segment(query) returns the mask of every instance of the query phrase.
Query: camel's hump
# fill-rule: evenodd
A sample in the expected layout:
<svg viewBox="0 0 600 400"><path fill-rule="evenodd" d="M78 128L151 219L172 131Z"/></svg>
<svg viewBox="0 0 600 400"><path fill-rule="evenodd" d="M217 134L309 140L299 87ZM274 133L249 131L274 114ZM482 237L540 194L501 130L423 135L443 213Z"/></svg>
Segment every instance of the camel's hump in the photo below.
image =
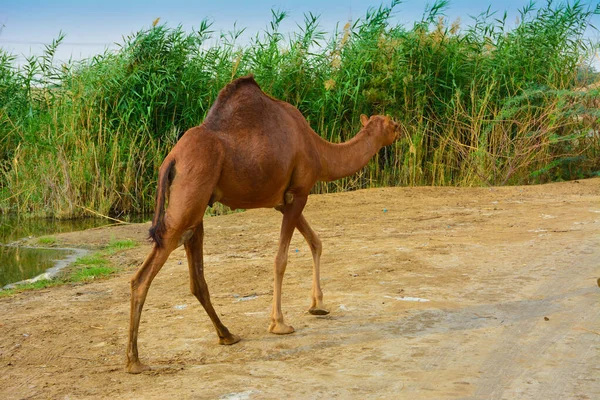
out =
<svg viewBox="0 0 600 400"><path fill-rule="evenodd" d="M264 99L269 97L264 94L252 75L248 75L234 80L224 87L219 93L216 100L211 107L204 121L205 124L213 129L223 129L230 125L239 113L243 113L247 116L248 110L254 110L258 115L262 113L261 108L264 107Z"/></svg>
<svg viewBox="0 0 600 400"><path fill-rule="evenodd" d="M223 102L227 100L232 95L240 89L248 85L252 85L260 89L260 87L254 78L254 74L251 74L238 78L234 80L225 86L219 93L217 99L215 103L219 102Z"/></svg>

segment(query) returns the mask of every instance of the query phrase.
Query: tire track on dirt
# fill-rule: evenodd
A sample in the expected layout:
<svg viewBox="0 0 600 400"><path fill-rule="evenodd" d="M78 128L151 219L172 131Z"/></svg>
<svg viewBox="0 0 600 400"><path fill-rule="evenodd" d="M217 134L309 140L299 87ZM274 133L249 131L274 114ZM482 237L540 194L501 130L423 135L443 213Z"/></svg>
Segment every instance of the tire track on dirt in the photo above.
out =
<svg viewBox="0 0 600 400"><path fill-rule="evenodd" d="M593 361L600 346L600 337L591 342L577 340L585 331L576 331L575 327L583 327L587 323L597 323L600 319L600 311L597 306L600 302L600 294L592 278L598 271L594 266L600 258L597 241L587 240L570 244L579 246L576 257L570 261L576 261L578 265L589 266L584 270L578 270L576 276L570 268L561 269L551 280L540 280L540 286L534 296L540 300L527 300L524 307L513 308L512 312L519 312L519 318L513 320L503 331L498 344L491 352L491 356L485 360L482 378L476 383L477 389L472 399L563 399L570 398L591 399L600 397L600 389L594 378L584 383L578 378L582 375L590 375L590 369L599 369ZM560 252L554 252L539 261L539 265L553 265L561 256ZM569 260L563 258L561 264L568 265Z"/></svg>

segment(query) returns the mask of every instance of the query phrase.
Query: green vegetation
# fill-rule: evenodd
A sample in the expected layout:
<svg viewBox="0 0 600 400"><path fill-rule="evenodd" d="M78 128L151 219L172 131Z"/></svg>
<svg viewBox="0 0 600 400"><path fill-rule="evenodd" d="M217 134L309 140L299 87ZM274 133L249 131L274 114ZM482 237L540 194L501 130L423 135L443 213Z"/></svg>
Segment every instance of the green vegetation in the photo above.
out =
<svg viewBox="0 0 600 400"><path fill-rule="evenodd" d="M28 283L20 285L12 289L0 290L0 297L6 297L11 296L17 293L30 290L38 290L60 285L64 284L65 282L61 280L48 280L44 279L32 283Z"/></svg>
<svg viewBox="0 0 600 400"><path fill-rule="evenodd" d="M286 13L274 11L269 26L244 46L237 45L242 29L220 34L215 44L207 40L215 35L206 20L192 33L162 25L153 26L125 39L120 49L80 62L56 65L52 57L64 36L59 36L40 57L32 57L21 69L15 69L13 56L0 51L0 211L71 217L83 213L84 207L104 215L153 211L158 166L181 132L201 122L220 89L232 79L252 72L265 92L296 105L319 134L333 142L346 141L358 131L360 114L388 113L404 125L406 137L380 152L359 175L315 187L317 193L382 185L491 185L532 183L600 175L599 88L579 89L599 78L586 64L599 45L583 39L592 17L600 13L600 4L591 7L580 2L529 4L522 9L514 29L504 14L485 11L472 20L450 22L441 17L447 1L438 0L424 12L423 19L410 26L390 24L392 12L401 8L398 2L368 10L364 16L330 35L322 31L317 17L309 13L298 31L286 38L278 29Z"/></svg>
<svg viewBox="0 0 600 400"><path fill-rule="evenodd" d="M118 252L136 247L137 243L131 239L117 240L113 240L101 251L97 252L78 258L73 265L68 274L68 280L72 282L77 282L89 280L110 275L116 272L116 268L112 266L108 257Z"/></svg>
<svg viewBox="0 0 600 400"><path fill-rule="evenodd" d="M73 266L92 267L103 267L109 264L109 262L104 256L101 252L97 252L90 255L86 255L78 258L73 264Z"/></svg>
<svg viewBox="0 0 600 400"><path fill-rule="evenodd" d="M112 239L109 244L103 251L107 254L113 254L119 251L120 251L133 248L137 246L137 243L133 240L129 239L119 240Z"/></svg>
<svg viewBox="0 0 600 400"><path fill-rule="evenodd" d="M52 245L56 243L57 242L57 238L53 236L42 236L44 237L40 237L38 240L39 243L45 245Z"/></svg>
<svg viewBox="0 0 600 400"><path fill-rule="evenodd" d="M101 265L99 266L87 266L83 268L77 270L72 273L69 280L72 282L78 282L96 279L96 278L100 277L104 277L110 275L117 270L113 267L105 265Z"/></svg>

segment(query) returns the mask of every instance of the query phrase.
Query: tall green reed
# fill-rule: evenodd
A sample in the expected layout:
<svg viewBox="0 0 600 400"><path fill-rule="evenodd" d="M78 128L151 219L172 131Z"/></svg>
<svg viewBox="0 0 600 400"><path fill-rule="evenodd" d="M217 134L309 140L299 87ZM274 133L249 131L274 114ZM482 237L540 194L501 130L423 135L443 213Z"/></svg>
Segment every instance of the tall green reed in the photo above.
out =
<svg viewBox="0 0 600 400"><path fill-rule="evenodd" d="M467 23L447 21L443 16L447 1L435 1L412 26L393 24L393 15L401 6L398 0L388 5L368 9L364 16L328 34L320 26L318 16L308 13L296 32L285 35L279 31L287 13L273 9L270 23L246 45L239 44L244 28L216 34L206 20L192 33L156 23L124 39L118 51L101 54L86 60L58 65L52 58L63 37L62 33L40 57L31 57L21 68L14 68L14 57L0 50L0 207L2 211L69 217L84 214L89 210L110 215L150 211L153 207L157 171L165 155L183 131L201 123L221 88L235 78L252 72L265 92L297 106L318 133L332 142L346 141L358 131L360 114L387 113L403 124L404 139L383 150L357 175L331 183L318 183L314 192L340 191L383 185L488 185L533 183L582 177L600 174L600 156L598 87L578 88L599 78L585 63L599 46L585 38L584 33L591 25L591 17L600 14L600 3L593 8L580 2L528 4L520 10L517 27L509 30L506 16L487 9Z"/></svg>

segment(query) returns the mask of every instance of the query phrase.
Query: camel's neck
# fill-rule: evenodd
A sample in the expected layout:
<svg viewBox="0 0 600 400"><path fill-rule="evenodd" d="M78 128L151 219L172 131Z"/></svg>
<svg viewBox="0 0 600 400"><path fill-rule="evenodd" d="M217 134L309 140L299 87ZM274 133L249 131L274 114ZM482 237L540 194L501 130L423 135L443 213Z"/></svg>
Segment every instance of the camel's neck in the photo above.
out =
<svg viewBox="0 0 600 400"><path fill-rule="evenodd" d="M375 135L370 134L366 129L362 129L355 137L348 141L340 144L330 143L324 140L319 140L318 147L321 163L321 174L318 180L325 181L333 181L353 174L365 166L368 162L381 147L376 139Z"/></svg>

